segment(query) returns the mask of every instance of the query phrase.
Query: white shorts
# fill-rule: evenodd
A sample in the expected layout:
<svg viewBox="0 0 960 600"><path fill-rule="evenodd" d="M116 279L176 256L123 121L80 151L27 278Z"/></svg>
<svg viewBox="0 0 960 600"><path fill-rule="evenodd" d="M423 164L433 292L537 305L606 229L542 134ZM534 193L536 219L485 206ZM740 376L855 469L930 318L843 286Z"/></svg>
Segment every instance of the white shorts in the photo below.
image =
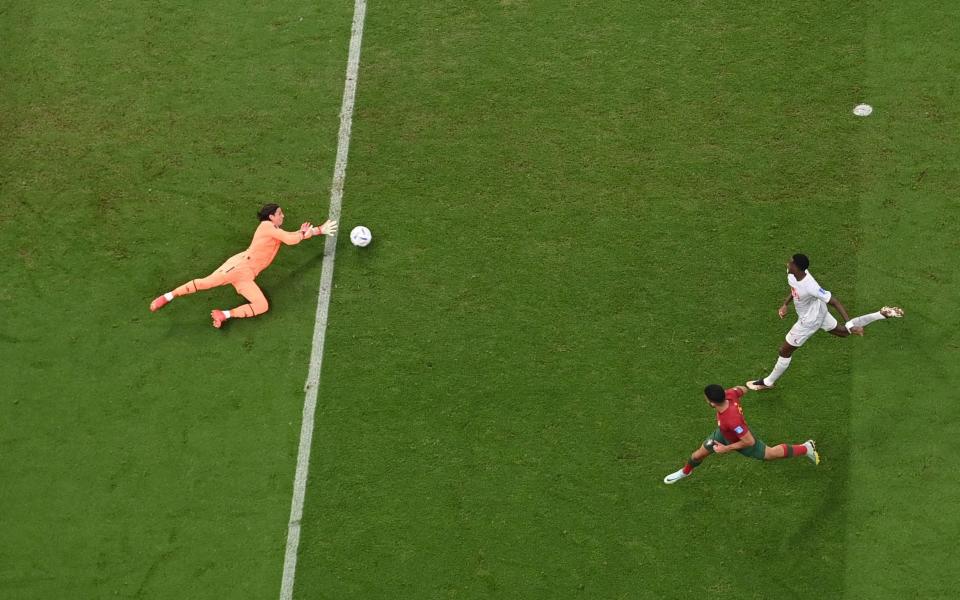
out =
<svg viewBox="0 0 960 600"><path fill-rule="evenodd" d="M830 331L837 327L838 323L836 319L828 312L819 324L814 324L808 325L797 321L784 338L789 345L796 347L800 347L814 334L819 330Z"/></svg>

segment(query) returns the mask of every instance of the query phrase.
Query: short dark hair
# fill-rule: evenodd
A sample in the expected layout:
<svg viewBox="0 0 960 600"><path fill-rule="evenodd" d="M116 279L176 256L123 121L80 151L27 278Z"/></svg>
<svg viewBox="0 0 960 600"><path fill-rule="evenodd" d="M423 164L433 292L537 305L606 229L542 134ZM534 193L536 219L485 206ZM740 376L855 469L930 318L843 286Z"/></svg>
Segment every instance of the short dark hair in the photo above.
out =
<svg viewBox="0 0 960 600"><path fill-rule="evenodd" d="M270 203L263 206L258 212L258 217L261 222L266 221L280 208L278 204Z"/></svg>
<svg viewBox="0 0 960 600"><path fill-rule="evenodd" d="M713 404L721 404L725 401L726 395L724 388L718 384L709 384L704 389L704 393L708 400Z"/></svg>
<svg viewBox="0 0 960 600"><path fill-rule="evenodd" d="M799 253L792 255L792 260L797 267L802 270L806 270L809 266L809 259L806 255Z"/></svg>

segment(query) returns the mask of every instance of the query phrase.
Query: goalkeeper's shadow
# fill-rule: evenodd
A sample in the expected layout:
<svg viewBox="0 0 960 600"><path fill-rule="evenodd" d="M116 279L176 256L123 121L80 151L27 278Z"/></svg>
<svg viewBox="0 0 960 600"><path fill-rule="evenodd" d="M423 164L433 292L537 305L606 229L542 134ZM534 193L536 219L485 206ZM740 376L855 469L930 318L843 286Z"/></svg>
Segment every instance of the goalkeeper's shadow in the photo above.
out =
<svg viewBox="0 0 960 600"><path fill-rule="evenodd" d="M288 288L295 280L303 278L307 272L314 268L314 265L322 262L324 254L322 248L321 251L313 255L309 259L304 261L274 283L264 287L265 294L269 296L271 291L275 294ZM321 272L318 267L317 272L316 286L319 286L319 276Z"/></svg>

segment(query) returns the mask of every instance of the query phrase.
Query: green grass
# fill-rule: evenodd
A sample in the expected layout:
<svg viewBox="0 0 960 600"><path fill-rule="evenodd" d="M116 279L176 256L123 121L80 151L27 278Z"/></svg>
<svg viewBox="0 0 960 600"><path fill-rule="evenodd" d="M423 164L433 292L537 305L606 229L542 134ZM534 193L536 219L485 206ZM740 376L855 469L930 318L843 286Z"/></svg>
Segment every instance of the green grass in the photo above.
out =
<svg viewBox="0 0 960 600"><path fill-rule="evenodd" d="M155 316L146 310L153 295L210 271L249 242L261 202L281 198L291 219L322 218L334 152L351 8L340 3L236 3L200 2L3 3L2 68L0 247L5 258L0 282L2 408L0 487L0 596L13 598L190 597L268 597L277 594L319 271L319 244L285 249L261 281L274 309L258 321L217 333L209 326L209 309L239 303L229 287L181 301Z"/></svg>
<svg viewBox="0 0 960 600"><path fill-rule="evenodd" d="M960 124L955 73L960 66L960 45L948 23L956 14L955 8L931 7L921 13L906 6L888 9L871 22L867 30L869 75L864 89L887 108L885 117L870 123L861 161L867 175L861 193L858 293L866 301L900 302L912 305L911 319L886 352L876 353L858 347L854 357L851 421L850 494L852 509L848 521L846 590L849 597L953 597L960 570L948 560L960 531L960 513L953 509L960 469L952 459L952 448L960 437L960 422L952 402L960 377L960 339L953 312L958 282L954 263L960 255L960 203L956 183L960 174L960 149L956 135Z"/></svg>
<svg viewBox="0 0 960 600"><path fill-rule="evenodd" d="M371 226L376 242L362 251L340 242L297 573L297 598L425 598L950 597L959 574L948 559L960 529L952 442L958 438L955 273L960 227L956 20L960 11L945 3L782 3L754 11L694 1L676 3L491 0L446 3L401 1L369 5L342 224ZM320 264L320 244L286 248L259 280L272 302L269 314L213 331L206 313L238 302L230 288L193 295L151 316L145 306L155 294L209 271L248 242L259 203L280 198L292 222L323 218L334 154L352 2L234 4L207 2L0 3L0 315L0 597L262 598L278 593ZM816 438L825 462L754 463L739 456L712 458L689 479L669 488L661 483L713 428L713 415L699 397L705 383L737 384L769 371L788 322L775 318L786 289L783 262L797 249L809 253L817 279L858 315L888 302L905 306L906 320L872 325L862 340L817 335L800 351L777 390L745 399L746 420L768 444ZM861 100L876 107L867 120L849 114Z"/></svg>

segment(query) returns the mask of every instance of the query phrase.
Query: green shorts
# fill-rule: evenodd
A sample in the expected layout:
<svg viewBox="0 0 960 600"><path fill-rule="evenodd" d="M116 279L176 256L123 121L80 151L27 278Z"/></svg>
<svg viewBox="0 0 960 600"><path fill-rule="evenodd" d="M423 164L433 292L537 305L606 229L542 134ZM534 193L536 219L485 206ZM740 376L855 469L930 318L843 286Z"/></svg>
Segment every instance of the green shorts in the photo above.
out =
<svg viewBox="0 0 960 600"><path fill-rule="evenodd" d="M737 450L742 455L759 460L764 460L766 447L763 441L755 437L756 441L754 445ZM726 445L732 444L721 433L718 427L710 436L707 441L713 440ZM712 452L712 449L708 448Z"/></svg>

